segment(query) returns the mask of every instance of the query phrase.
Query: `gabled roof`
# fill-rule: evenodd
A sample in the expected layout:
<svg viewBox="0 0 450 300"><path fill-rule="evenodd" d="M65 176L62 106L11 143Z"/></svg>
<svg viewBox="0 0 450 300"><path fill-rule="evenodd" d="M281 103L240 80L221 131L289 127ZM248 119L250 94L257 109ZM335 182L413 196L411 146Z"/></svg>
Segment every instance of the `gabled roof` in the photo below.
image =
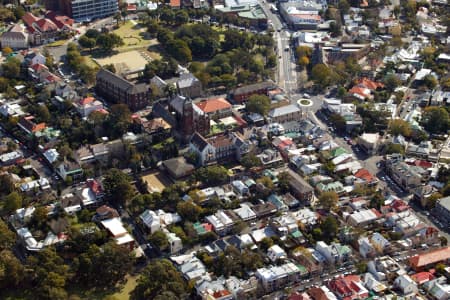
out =
<svg viewBox="0 0 450 300"><path fill-rule="evenodd" d="M418 268L422 267L439 262L449 259L450 259L450 247L447 247L443 248L426 253L418 255L412 256L409 260L410 265L414 268Z"/></svg>
<svg viewBox="0 0 450 300"><path fill-rule="evenodd" d="M369 183L374 181L375 180L376 180L374 176L366 169L360 169L353 175L356 177L364 180Z"/></svg>
<svg viewBox="0 0 450 300"><path fill-rule="evenodd" d="M365 77L362 78L358 80L358 85L362 87L364 87L371 90L375 90L378 88L383 88L384 86L384 84L382 83L376 82L369 79Z"/></svg>
<svg viewBox="0 0 450 300"><path fill-rule="evenodd" d="M28 27L32 27L32 24L37 21L38 21L38 18L33 15L32 13L28 12L22 16L23 23L24 22Z"/></svg>
<svg viewBox="0 0 450 300"><path fill-rule="evenodd" d="M34 23L36 23L36 24L42 32L52 31L56 31L58 30L58 26L50 20L45 18L41 19Z"/></svg>
<svg viewBox="0 0 450 300"><path fill-rule="evenodd" d="M197 132L195 132L191 138L190 143L201 152L202 151L209 145L208 141L200 134Z"/></svg>

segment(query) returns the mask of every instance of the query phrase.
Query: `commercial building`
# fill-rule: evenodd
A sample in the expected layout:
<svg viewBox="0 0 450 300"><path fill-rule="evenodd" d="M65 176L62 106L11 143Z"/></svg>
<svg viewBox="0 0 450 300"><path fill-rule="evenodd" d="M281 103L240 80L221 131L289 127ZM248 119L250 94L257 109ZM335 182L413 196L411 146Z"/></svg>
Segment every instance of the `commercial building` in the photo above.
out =
<svg viewBox="0 0 450 300"><path fill-rule="evenodd" d="M434 211L435 209L435 215L439 217L445 224L450 224L450 196L444 198L442 198L437 202Z"/></svg>
<svg viewBox="0 0 450 300"><path fill-rule="evenodd" d="M96 77L96 89L98 94L113 102L126 104L133 111L145 108L149 103L151 91L147 85L143 83L135 84L130 82L116 74L113 73L105 69L100 69Z"/></svg>
<svg viewBox="0 0 450 300"><path fill-rule="evenodd" d="M112 15L118 11L118 0L46 0L45 5L46 9L55 10L59 11L65 14L70 16L78 22L89 21L99 18L107 17Z"/></svg>

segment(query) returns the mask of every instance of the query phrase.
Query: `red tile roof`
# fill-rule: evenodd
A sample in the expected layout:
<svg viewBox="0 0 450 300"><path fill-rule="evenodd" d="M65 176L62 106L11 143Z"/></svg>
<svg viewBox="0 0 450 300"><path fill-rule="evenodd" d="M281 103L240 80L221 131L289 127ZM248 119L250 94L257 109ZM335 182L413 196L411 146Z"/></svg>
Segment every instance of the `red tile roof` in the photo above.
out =
<svg viewBox="0 0 450 300"><path fill-rule="evenodd" d="M409 259L409 264L410 262L411 267L416 268L424 267L429 265L450 259L450 247L446 247L444 248L443 248L426 253L414 256Z"/></svg>
<svg viewBox="0 0 450 300"><path fill-rule="evenodd" d="M36 24L42 32L52 31L56 31L58 30L58 26L50 20L44 18L37 21Z"/></svg>
<svg viewBox="0 0 450 300"><path fill-rule="evenodd" d="M364 180L369 183L374 181L375 180L376 180L374 176L366 169L360 169L353 175L356 177Z"/></svg>
<svg viewBox="0 0 450 300"><path fill-rule="evenodd" d="M181 0L170 0L170 6L173 7L181 7Z"/></svg>
<svg viewBox="0 0 450 300"><path fill-rule="evenodd" d="M364 98L368 97L370 94L367 89L362 87L357 86L353 86L349 91L350 94L356 94Z"/></svg>
<svg viewBox="0 0 450 300"><path fill-rule="evenodd" d="M95 101L95 98L93 97L87 97L85 98L80 101L80 105L84 105L89 104Z"/></svg>
<svg viewBox="0 0 450 300"><path fill-rule="evenodd" d="M215 98L213 99L209 99L196 103L197 107L199 107L203 112L207 113L211 113L222 110L226 109L230 109L232 107L230 103L226 100L223 98Z"/></svg>
<svg viewBox="0 0 450 300"><path fill-rule="evenodd" d="M36 72L39 72L44 70L48 70L48 67L42 64L35 64L30 67Z"/></svg>
<svg viewBox="0 0 450 300"><path fill-rule="evenodd" d="M434 277L430 272L420 272L412 275L411 276L411 277L416 283L421 284L422 284L435 278Z"/></svg>
<svg viewBox="0 0 450 300"><path fill-rule="evenodd" d="M31 13L28 12L24 14L22 18L23 22L29 27L32 27L32 24L37 21L38 21L38 18L36 17Z"/></svg>
<svg viewBox="0 0 450 300"><path fill-rule="evenodd" d="M225 296L231 295L231 293L227 290L221 290L219 291L215 291L212 296L215 298L221 298Z"/></svg>
<svg viewBox="0 0 450 300"><path fill-rule="evenodd" d="M408 204L405 202L399 199L396 200L395 199L391 205L392 208L397 211L403 211L409 208Z"/></svg>
<svg viewBox="0 0 450 300"><path fill-rule="evenodd" d="M364 87L371 90L375 90L378 88L383 88L384 86L384 84L382 83L376 82L369 79L365 77L363 78L361 78L358 82L358 86Z"/></svg>
<svg viewBox="0 0 450 300"><path fill-rule="evenodd" d="M58 15L54 12L52 11L48 11L45 16L53 22L60 29L65 26L71 27L74 23L74 20L64 15Z"/></svg>

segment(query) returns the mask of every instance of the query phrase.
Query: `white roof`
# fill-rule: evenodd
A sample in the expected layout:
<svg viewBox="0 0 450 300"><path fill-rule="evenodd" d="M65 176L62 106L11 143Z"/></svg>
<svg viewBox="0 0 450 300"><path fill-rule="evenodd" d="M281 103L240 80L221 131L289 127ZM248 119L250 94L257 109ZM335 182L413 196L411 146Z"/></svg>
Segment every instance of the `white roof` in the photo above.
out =
<svg viewBox="0 0 450 300"><path fill-rule="evenodd" d="M52 148L53 149L49 149L43 153L44 157L46 158L48 162L52 163L56 161L58 159L59 155L59 154L56 149Z"/></svg>
<svg viewBox="0 0 450 300"><path fill-rule="evenodd" d="M269 113L268 116L272 118L278 117L281 116L288 114L300 112L300 108L297 105L293 104L289 104L291 105L288 105L272 109Z"/></svg>
<svg viewBox="0 0 450 300"><path fill-rule="evenodd" d="M129 234L128 233L124 235L115 239L116 243L119 245L127 244L133 241L134 241L133 237Z"/></svg>
<svg viewBox="0 0 450 300"><path fill-rule="evenodd" d="M256 213L249 207L249 205L242 203L240 206L240 208L234 210L234 211L240 218L244 220L249 219L255 218L256 217Z"/></svg>
<svg viewBox="0 0 450 300"><path fill-rule="evenodd" d="M124 227L122 222L120 218L112 218L100 222L113 236L119 236L123 235L128 234L127 230Z"/></svg>

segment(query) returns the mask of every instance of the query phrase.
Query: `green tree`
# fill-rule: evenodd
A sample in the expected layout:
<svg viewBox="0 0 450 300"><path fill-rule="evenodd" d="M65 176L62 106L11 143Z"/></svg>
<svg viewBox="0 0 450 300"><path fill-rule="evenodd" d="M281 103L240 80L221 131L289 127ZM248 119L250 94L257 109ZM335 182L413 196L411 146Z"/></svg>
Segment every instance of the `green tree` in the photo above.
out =
<svg viewBox="0 0 450 300"><path fill-rule="evenodd" d="M443 107L427 107L422 117L421 121L424 127L428 132L433 133L446 133L450 128L450 120L448 111Z"/></svg>
<svg viewBox="0 0 450 300"><path fill-rule="evenodd" d="M22 198L20 194L14 191L9 194L9 195L5 197L3 205L3 211L8 214L10 214L22 207Z"/></svg>
<svg viewBox="0 0 450 300"><path fill-rule="evenodd" d="M4 250L0 252L0 289L5 290L14 288L19 287L21 283L23 283L25 275L25 269L22 264L10 250ZM1 236L1 230L0 233Z"/></svg>
<svg viewBox="0 0 450 300"><path fill-rule="evenodd" d="M403 146L399 144L388 143L386 146L385 151L386 154L390 154L397 153L404 154L405 150Z"/></svg>
<svg viewBox="0 0 450 300"><path fill-rule="evenodd" d="M96 39L87 37L88 36L84 35L80 37L78 41L79 45L83 48L86 48L92 50L96 45Z"/></svg>
<svg viewBox="0 0 450 300"><path fill-rule="evenodd" d="M247 102L246 103L246 107L247 111L260 114L264 116L265 116L269 113L271 103L269 97L265 95L255 95L257 94L250 96Z"/></svg>
<svg viewBox="0 0 450 300"><path fill-rule="evenodd" d="M1 219L0 220L0 251L7 249L10 249L15 243L16 239L16 235L10 230L5 222Z"/></svg>
<svg viewBox="0 0 450 300"><path fill-rule="evenodd" d="M324 64L316 64L312 69L311 73L311 77L312 79L315 83L316 84L321 87L326 87L334 83L334 71Z"/></svg>
<svg viewBox="0 0 450 300"><path fill-rule="evenodd" d="M119 246L114 242L110 242L100 247L94 244L89 247L88 251L78 256L75 262L77 270L76 279L82 284L89 287L93 287L97 289L105 289L115 285L120 281L124 279L125 275L132 271L133 259L130 252L127 248Z"/></svg>
<svg viewBox="0 0 450 300"><path fill-rule="evenodd" d="M146 299L156 299L156 297L160 297L160 299L168 299L166 292L170 292L177 298L170 298L173 299L182 299L187 297L187 287L183 278L170 261L166 259L155 259L150 262L141 273L141 275L138 280L137 285L131 293L131 300Z"/></svg>
<svg viewBox="0 0 450 300"><path fill-rule="evenodd" d="M194 172L194 176L196 180L201 181L209 185L215 185L223 183L227 181L228 177L228 171L225 167L217 165L212 165L214 166L209 166L200 168L198 169Z"/></svg>
<svg viewBox="0 0 450 300"><path fill-rule="evenodd" d="M188 13L184 10L180 10L175 13L175 22L177 25L181 25L187 23L189 21L189 17Z"/></svg>
<svg viewBox="0 0 450 300"><path fill-rule="evenodd" d="M347 14L350 8L350 4L346 1L348 0L340 0L338 4L338 8L341 10L342 14Z"/></svg>
<svg viewBox="0 0 450 300"><path fill-rule="evenodd" d="M393 74L388 74L384 79L384 83L386 88L389 92L393 92L401 83L400 79L395 75Z"/></svg>
<svg viewBox="0 0 450 300"><path fill-rule="evenodd" d="M20 62L18 59L13 57L14 58L9 58L6 62L2 64L3 76L10 79L16 79L20 77Z"/></svg>
<svg viewBox="0 0 450 300"><path fill-rule="evenodd" d="M405 137L410 137L412 132L411 127L409 123L401 119L396 119L392 120L389 126L389 132L393 135L402 135Z"/></svg>
<svg viewBox="0 0 450 300"><path fill-rule="evenodd" d="M319 205L323 208L327 210L332 210L336 208L339 200L339 197L337 193L333 191L326 191L328 192L323 192L319 195L318 199L319 201Z"/></svg>
<svg viewBox="0 0 450 300"><path fill-rule="evenodd" d="M156 231L148 237L149 242L154 246L158 248L159 250L163 251L169 248L169 242L166 235L163 231L158 231L160 230Z"/></svg>
<svg viewBox="0 0 450 300"><path fill-rule="evenodd" d="M129 176L124 173L118 169L113 168L108 170L105 174L103 183L105 190L106 195L108 199L117 204L126 205L132 198L134 194L133 188L129 180Z"/></svg>
<svg viewBox="0 0 450 300"><path fill-rule="evenodd" d="M427 75L426 77L425 75L424 82L425 86L429 88L430 89L434 89L438 84L438 82L435 76L431 75Z"/></svg>
<svg viewBox="0 0 450 300"><path fill-rule="evenodd" d="M338 222L334 216L330 215L325 218L325 220L320 224L320 228L323 234L322 234L325 241L329 243L330 242L336 237L338 230L339 226Z"/></svg>
<svg viewBox="0 0 450 300"><path fill-rule="evenodd" d="M356 267L358 274L362 274L367 272L367 268L368 268L367 264L364 262L362 261L358 263L357 262Z"/></svg>
<svg viewBox="0 0 450 300"><path fill-rule="evenodd" d="M256 155L252 153L248 153L242 157L241 162L242 166L243 166L248 169L255 167L261 166L261 161Z"/></svg>
<svg viewBox="0 0 450 300"><path fill-rule="evenodd" d="M177 204L177 212L182 218L192 222L194 222L198 221L199 216L202 212L202 208L195 204L194 202L190 201L182 201Z"/></svg>

